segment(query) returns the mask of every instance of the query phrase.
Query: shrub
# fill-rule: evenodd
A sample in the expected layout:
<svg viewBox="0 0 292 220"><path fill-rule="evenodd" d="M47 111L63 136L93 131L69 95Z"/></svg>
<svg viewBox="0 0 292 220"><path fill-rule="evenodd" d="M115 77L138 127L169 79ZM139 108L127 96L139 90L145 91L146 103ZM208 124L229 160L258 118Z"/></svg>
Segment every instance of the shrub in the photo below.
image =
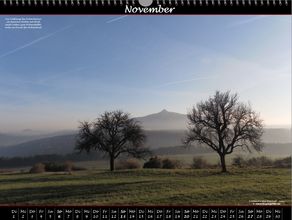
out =
<svg viewBox="0 0 292 220"><path fill-rule="evenodd" d="M42 163L38 163L34 165L33 166L30 170L29 172L32 173L41 173L45 172L45 165Z"/></svg>
<svg viewBox="0 0 292 220"><path fill-rule="evenodd" d="M241 156L235 156L237 157L233 158L232 163L233 166L239 167L243 167L247 165L247 161Z"/></svg>
<svg viewBox="0 0 292 220"><path fill-rule="evenodd" d="M162 168L167 169L172 169L181 168L182 166L181 162L178 160L166 158L167 159L163 159L162 162Z"/></svg>
<svg viewBox="0 0 292 220"><path fill-rule="evenodd" d="M291 157L285 157L287 158L278 159L274 161L273 166L277 168L291 168Z"/></svg>
<svg viewBox="0 0 292 220"><path fill-rule="evenodd" d="M88 170L84 167L80 167L73 165L72 170L75 171L79 171Z"/></svg>
<svg viewBox="0 0 292 220"><path fill-rule="evenodd" d="M154 157L152 157L148 160L150 161L145 162L143 166L143 168L161 168L162 166L162 160L156 156Z"/></svg>
<svg viewBox="0 0 292 220"><path fill-rule="evenodd" d="M132 159L128 159L123 161L119 161L117 165L116 169L137 169L141 168L141 166L140 162L136 159L130 158Z"/></svg>
<svg viewBox="0 0 292 220"><path fill-rule="evenodd" d="M45 163L45 170L48 172L68 172L81 170L85 170L85 168L78 167L74 166L73 162L69 161L66 161L63 163L49 162Z"/></svg>
<svg viewBox="0 0 292 220"><path fill-rule="evenodd" d="M56 172L65 171L65 165L60 163L52 162L48 162L46 163L45 164L45 170L48 172Z"/></svg>
<svg viewBox="0 0 292 220"><path fill-rule="evenodd" d="M210 166L204 158L200 157L194 157L193 160L191 167L191 168L198 169L206 168L210 167Z"/></svg>
<svg viewBox="0 0 292 220"><path fill-rule="evenodd" d="M247 161L247 164L250 166L258 167L271 166L273 165L273 161L267 157L266 156L262 156L260 157L256 157L252 158Z"/></svg>
<svg viewBox="0 0 292 220"><path fill-rule="evenodd" d="M33 166L30 171L32 173L49 172L67 172L71 173L72 171L85 170L87 170L86 169L82 167L78 167L73 165L73 162L69 161L65 161L64 163L48 162L42 163L38 163Z"/></svg>

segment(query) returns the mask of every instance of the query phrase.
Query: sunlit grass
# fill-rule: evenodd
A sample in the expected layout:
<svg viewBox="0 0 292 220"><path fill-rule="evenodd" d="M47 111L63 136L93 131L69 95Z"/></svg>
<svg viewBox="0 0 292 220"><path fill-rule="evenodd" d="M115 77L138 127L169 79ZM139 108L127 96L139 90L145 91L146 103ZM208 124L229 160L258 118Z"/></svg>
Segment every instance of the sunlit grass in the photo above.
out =
<svg viewBox="0 0 292 220"><path fill-rule="evenodd" d="M77 204L82 205L89 204L93 205L130 204L218 204L248 204L250 200L280 200L285 201L285 204L291 204L291 174L290 169L249 169L230 169L230 173L224 174L220 173L220 170L214 169L190 170L192 169L170 170L159 169L139 170L126 170L113 172L97 170L92 170L73 172L73 174L60 173L28 174L0 174L0 204L15 203L24 204Z"/></svg>

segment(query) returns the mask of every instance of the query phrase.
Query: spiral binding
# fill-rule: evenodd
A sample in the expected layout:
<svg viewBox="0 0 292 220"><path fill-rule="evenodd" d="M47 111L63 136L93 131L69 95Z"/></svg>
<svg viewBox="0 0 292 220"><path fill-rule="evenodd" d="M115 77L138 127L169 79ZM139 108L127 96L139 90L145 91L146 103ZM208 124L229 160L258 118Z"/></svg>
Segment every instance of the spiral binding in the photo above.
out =
<svg viewBox="0 0 292 220"><path fill-rule="evenodd" d="M10 6L14 5L19 6L19 5L26 6L39 6L37 5L46 6L95 6L103 6L108 5L106 6L127 5L129 4L134 5L139 5L139 0L2 0L5 6ZM152 0L158 5L166 6L164 5L173 6L216 6L214 5L223 6L236 6L243 5L268 6L272 5L274 6L279 5L277 6L288 5L288 0Z"/></svg>

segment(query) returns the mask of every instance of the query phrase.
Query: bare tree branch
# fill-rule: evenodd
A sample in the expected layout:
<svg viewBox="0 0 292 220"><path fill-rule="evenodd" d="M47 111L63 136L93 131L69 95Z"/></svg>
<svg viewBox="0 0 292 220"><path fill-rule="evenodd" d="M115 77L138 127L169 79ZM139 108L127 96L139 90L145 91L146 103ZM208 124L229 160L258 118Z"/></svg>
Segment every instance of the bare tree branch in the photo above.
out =
<svg viewBox="0 0 292 220"><path fill-rule="evenodd" d="M262 120L260 120L258 115L252 110L250 106L238 102L238 94L232 94L228 91L224 93L217 91L213 97L211 97L206 101L202 101L197 104L187 116L189 120L188 132L184 141L184 143L188 145L193 142L197 142L201 144L204 144L218 153L221 159L222 171L226 171L225 160L225 155L232 153L234 149L240 147L244 149L250 150L251 147L258 151L262 149L261 137L263 133L263 129Z"/></svg>
<svg viewBox="0 0 292 220"><path fill-rule="evenodd" d="M142 158L150 154L149 149L145 148L143 145L146 139L143 131L137 120L131 119L129 114L118 110L119 111L106 112L99 117L94 123L84 122L80 123L79 132L78 137L76 143L76 150L90 152L91 150L95 150L103 152L109 155L110 159L110 164L111 170L114 170L114 160L119 156L124 153L138 158Z"/></svg>

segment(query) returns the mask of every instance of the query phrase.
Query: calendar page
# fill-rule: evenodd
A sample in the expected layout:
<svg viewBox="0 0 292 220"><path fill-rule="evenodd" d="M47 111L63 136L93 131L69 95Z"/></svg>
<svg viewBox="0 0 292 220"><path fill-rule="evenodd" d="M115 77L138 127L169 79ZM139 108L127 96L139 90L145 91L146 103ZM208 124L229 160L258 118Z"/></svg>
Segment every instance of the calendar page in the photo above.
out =
<svg viewBox="0 0 292 220"><path fill-rule="evenodd" d="M149 0L117 1L71 0L1 0L0 8L0 219L54 220L79 219L154 220L217 219L291 219L291 1L279 0L211 0L179 1Z"/></svg>

